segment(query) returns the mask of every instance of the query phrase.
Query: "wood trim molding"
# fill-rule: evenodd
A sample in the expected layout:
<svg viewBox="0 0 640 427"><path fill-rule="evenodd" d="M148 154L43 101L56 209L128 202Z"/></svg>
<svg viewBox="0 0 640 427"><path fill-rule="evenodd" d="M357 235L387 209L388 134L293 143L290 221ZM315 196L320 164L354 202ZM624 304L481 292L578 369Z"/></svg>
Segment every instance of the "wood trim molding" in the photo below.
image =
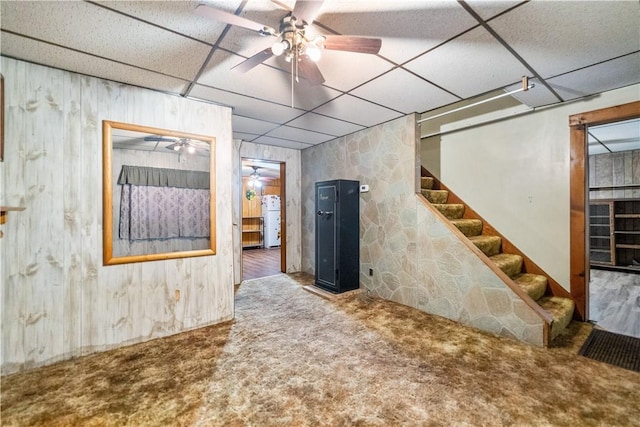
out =
<svg viewBox="0 0 640 427"><path fill-rule="evenodd" d="M632 119L640 117L640 101L639 101L629 103L576 114L569 117L569 126L573 127L578 126L592 126L612 122L623 121L628 119Z"/></svg>
<svg viewBox="0 0 640 427"><path fill-rule="evenodd" d="M4 118L5 114L4 101L4 76L0 73L0 162L4 162L4 139L5 141L4 134L5 136L4 127L5 120Z"/></svg>
<svg viewBox="0 0 640 427"><path fill-rule="evenodd" d="M587 182L588 176L587 127L612 122L621 121L640 117L640 101L576 114L569 117L570 135L570 279L571 295L576 304L576 310L583 320L588 319L587 300L587 284L589 280L589 264L586 237L586 226Z"/></svg>
<svg viewBox="0 0 640 427"><path fill-rule="evenodd" d="M281 273L286 273L286 254L287 250L286 239L287 235L286 230L287 221L286 214L286 163L282 162L281 161L280 165L280 185L281 209L281 248L280 252L281 268Z"/></svg>

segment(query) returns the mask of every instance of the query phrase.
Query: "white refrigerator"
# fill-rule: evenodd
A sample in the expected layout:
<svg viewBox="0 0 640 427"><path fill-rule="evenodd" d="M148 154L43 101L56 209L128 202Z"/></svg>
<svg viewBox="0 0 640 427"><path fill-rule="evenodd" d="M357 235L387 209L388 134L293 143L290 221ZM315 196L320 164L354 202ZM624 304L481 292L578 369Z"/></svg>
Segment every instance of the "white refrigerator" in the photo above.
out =
<svg viewBox="0 0 640 427"><path fill-rule="evenodd" d="M264 223L264 247L268 248L282 245L281 244L281 235L280 196L274 195L267 195L262 197L262 215Z"/></svg>

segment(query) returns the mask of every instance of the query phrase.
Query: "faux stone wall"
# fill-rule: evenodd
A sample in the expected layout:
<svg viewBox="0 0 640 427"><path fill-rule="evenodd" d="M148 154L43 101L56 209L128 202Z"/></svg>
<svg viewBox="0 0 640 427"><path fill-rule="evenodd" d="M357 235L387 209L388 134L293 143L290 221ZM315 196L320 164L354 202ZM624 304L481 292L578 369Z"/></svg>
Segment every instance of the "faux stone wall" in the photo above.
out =
<svg viewBox="0 0 640 427"><path fill-rule="evenodd" d="M419 184L419 160L415 116L411 115L307 149L302 152L302 267L305 272L314 273L315 239L314 235L315 217L314 182L335 179L353 179L370 186L370 192L360 194L360 286L374 295L410 306L494 333L538 345L543 345L543 321L483 263L416 194ZM370 267L374 273L372 277L368 274Z"/></svg>

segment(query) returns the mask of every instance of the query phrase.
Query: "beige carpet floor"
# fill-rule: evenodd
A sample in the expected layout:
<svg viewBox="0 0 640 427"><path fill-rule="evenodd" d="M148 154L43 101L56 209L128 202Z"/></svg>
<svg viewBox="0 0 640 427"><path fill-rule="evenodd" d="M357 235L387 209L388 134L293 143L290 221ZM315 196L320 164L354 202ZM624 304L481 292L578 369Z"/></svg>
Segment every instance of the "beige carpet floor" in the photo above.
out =
<svg viewBox="0 0 640 427"><path fill-rule="evenodd" d="M1 410L2 426L108 425L191 426L421 426L438 425L499 426L503 425L612 426L640 425L640 375L576 355L591 326L577 323L551 349L536 348L488 334L407 307L358 294L326 300L301 288L310 281L307 275L281 275L243 282L236 294L236 320L227 323L69 361L2 378Z"/></svg>

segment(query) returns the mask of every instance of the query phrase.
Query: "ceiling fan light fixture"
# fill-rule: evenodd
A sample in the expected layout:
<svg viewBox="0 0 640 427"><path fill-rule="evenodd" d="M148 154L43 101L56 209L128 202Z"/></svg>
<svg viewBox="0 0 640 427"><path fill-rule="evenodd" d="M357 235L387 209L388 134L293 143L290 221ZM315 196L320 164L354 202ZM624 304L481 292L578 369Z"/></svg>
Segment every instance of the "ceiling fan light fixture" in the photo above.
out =
<svg viewBox="0 0 640 427"><path fill-rule="evenodd" d="M195 147L191 145L187 145L187 152L190 154L194 154L195 152Z"/></svg>
<svg viewBox="0 0 640 427"><path fill-rule="evenodd" d="M289 48L289 44L286 40L282 40L273 44L272 49L271 47L272 52L275 56L279 56L283 54Z"/></svg>
<svg viewBox="0 0 640 427"><path fill-rule="evenodd" d="M179 144L175 144L173 148L174 151L180 151L181 147L181 145Z"/></svg>
<svg viewBox="0 0 640 427"><path fill-rule="evenodd" d="M306 54L311 61L316 62L321 58L321 49L317 44L313 43L306 46L305 51Z"/></svg>

